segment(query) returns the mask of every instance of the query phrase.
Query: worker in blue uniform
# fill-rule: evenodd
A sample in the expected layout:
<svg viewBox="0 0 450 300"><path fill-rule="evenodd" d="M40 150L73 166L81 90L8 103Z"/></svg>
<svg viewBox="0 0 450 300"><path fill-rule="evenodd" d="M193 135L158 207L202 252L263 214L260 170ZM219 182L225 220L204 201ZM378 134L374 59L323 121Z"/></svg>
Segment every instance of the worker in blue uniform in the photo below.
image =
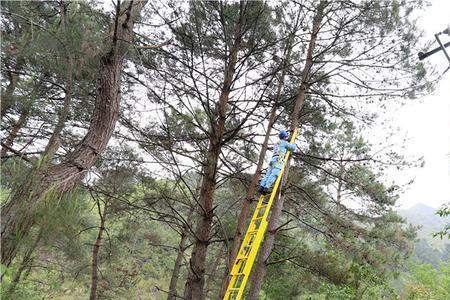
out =
<svg viewBox="0 0 450 300"><path fill-rule="evenodd" d="M287 151L296 151L296 144L292 144L288 142L289 137L287 131L281 130L279 134L279 142L276 143L273 148L273 155L270 161L269 166L266 173L264 177L261 181L258 190L263 196L271 192L272 187L278 176L281 170L283 162L283 159Z"/></svg>

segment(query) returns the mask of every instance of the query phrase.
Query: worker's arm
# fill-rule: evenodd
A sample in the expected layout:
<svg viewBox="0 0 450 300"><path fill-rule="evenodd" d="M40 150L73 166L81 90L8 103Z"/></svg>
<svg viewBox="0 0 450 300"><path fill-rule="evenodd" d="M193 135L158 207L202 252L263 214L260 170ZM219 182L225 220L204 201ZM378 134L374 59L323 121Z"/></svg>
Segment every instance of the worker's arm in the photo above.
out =
<svg viewBox="0 0 450 300"><path fill-rule="evenodd" d="M297 147L296 144L292 143L294 144L291 144L287 142L285 144L286 149L293 152L294 151L295 151Z"/></svg>

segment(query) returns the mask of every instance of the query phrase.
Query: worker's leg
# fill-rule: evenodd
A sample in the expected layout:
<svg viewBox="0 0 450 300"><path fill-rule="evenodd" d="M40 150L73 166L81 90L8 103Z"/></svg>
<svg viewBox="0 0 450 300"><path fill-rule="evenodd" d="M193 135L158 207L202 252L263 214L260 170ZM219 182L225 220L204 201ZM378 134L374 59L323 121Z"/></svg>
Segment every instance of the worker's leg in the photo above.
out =
<svg viewBox="0 0 450 300"><path fill-rule="evenodd" d="M270 175L272 171L273 167L269 165L268 169L267 170L265 175L261 181L260 184L261 187L265 187L266 185L266 183L270 177Z"/></svg>
<svg viewBox="0 0 450 300"><path fill-rule="evenodd" d="M266 174L266 178L267 177L265 181L261 183L261 187L262 186L268 190L270 190L271 189L279 174L281 170L282 165L278 163L271 167L271 172Z"/></svg>

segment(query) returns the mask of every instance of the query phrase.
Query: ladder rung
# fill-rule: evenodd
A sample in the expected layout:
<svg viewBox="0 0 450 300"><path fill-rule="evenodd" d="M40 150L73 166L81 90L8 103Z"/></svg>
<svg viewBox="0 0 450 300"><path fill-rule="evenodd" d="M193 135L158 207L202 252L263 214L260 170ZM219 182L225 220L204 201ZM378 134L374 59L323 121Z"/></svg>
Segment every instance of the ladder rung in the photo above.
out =
<svg viewBox="0 0 450 300"><path fill-rule="evenodd" d="M257 206L256 209L259 209L267 207L267 204L263 204L265 205Z"/></svg>
<svg viewBox="0 0 450 300"><path fill-rule="evenodd" d="M258 218L254 218L252 221L260 220L264 218L262 217L256 217Z"/></svg>
<svg viewBox="0 0 450 300"><path fill-rule="evenodd" d="M238 256L236 259L236 261L241 260L247 260L248 258L248 256Z"/></svg>
<svg viewBox="0 0 450 300"><path fill-rule="evenodd" d="M244 273L231 273L231 276L235 276L246 275Z"/></svg>
<svg viewBox="0 0 450 300"><path fill-rule="evenodd" d="M258 232L259 229L254 229L256 230L251 230L246 233L250 234L253 234L257 232Z"/></svg>

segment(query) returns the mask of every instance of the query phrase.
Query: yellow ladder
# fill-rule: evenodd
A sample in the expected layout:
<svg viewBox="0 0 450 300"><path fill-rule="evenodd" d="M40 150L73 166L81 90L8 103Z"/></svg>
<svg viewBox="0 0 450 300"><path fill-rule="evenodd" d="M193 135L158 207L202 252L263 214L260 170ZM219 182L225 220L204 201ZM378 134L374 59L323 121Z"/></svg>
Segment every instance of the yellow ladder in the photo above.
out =
<svg viewBox="0 0 450 300"><path fill-rule="evenodd" d="M275 183L272 191L270 195L261 195L240 248L233 266L230 273L230 281L223 299L226 300L238 300L242 299L245 287L262 241L268 225L268 218L271 207L276 194L290 154L290 151L287 151L284 158L281 170ZM297 128L292 135L290 143L294 143L297 135Z"/></svg>

